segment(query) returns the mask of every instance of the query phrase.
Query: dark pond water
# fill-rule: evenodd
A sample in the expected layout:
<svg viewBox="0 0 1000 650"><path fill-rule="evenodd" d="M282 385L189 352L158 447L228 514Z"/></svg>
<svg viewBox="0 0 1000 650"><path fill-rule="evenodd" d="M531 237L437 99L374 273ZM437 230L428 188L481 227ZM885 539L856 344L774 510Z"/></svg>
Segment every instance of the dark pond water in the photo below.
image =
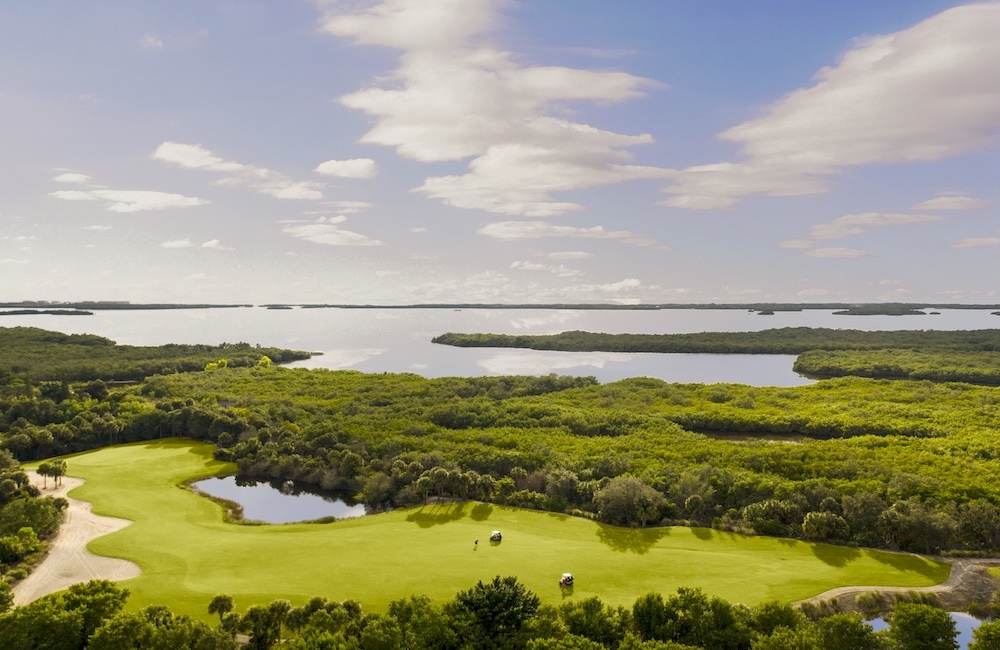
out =
<svg viewBox="0 0 1000 650"><path fill-rule="evenodd" d="M238 480L235 476L209 478L193 483L191 487L211 496L235 502L243 506L243 519L272 523L288 523L314 520L326 517L340 519L358 517L367 514L363 504L352 504L335 497L317 494L302 490L292 485Z"/></svg>

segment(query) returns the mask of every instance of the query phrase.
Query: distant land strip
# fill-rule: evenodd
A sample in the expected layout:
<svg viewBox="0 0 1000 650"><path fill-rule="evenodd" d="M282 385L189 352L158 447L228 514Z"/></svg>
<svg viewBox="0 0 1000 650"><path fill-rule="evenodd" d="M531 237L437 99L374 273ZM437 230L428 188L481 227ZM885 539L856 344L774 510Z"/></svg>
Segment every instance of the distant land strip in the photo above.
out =
<svg viewBox="0 0 1000 650"><path fill-rule="evenodd" d="M0 311L0 316L11 315L69 315L73 316L82 315L94 315L92 311L81 310L77 309L52 309L48 310L26 309L12 309L10 310Z"/></svg>
<svg viewBox="0 0 1000 650"><path fill-rule="evenodd" d="M321 304L273 303L260 306L271 309L286 309L296 307L306 309L452 309L542 310L741 310L751 312L791 312L809 310L837 310L840 315L927 315L926 309L979 310L1000 309L1000 304L942 304L920 303L668 303L650 304L572 303L516 304L494 303L436 303L393 305L355 304Z"/></svg>
<svg viewBox="0 0 1000 650"><path fill-rule="evenodd" d="M524 335L448 333L435 337L431 342L459 347L519 348L556 351L745 354L797 354L817 350L868 350L901 349L948 352L1000 352L1000 329L952 331L918 330L888 331L869 331L821 328L795 327L749 332L713 332L666 334L613 334L573 331L550 335Z"/></svg>
<svg viewBox="0 0 1000 650"><path fill-rule="evenodd" d="M0 309L50 310L48 311L35 311L22 313L53 313L55 309L62 310L59 315L79 312L70 312L67 310L163 310L186 309L203 309L252 307L252 304L194 304L152 303L146 304L138 303L111 301L57 302L36 301L0 303Z"/></svg>

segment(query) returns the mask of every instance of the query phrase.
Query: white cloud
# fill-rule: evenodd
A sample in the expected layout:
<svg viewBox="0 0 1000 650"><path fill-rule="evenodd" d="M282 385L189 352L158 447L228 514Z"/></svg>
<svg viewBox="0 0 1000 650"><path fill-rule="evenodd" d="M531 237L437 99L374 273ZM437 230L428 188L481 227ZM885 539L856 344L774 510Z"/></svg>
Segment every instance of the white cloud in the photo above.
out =
<svg viewBox="0 0 1000 650"><path fill-rule="evenodd" d="M718 208L736 201L741 196L757 193L778 196L813 194L827 191L826 177L852 166L935 161L997 145L1000 126L1000 76L995 72L1000 59L1000 2L956 6L903 31L859 39L835 66L818 71L815 85L793 91L771 106L763 115L726 130L719 138L739 144L744 161L694 167L676 172L667 205L694 208Z"/></svg>
<svg viewBox="0 0 1000 650"><path fill-rule="evenodd" d="M163 49L164 45L163 40L159 36L153 35L148 35L141 39L140 43L142 47L149 49Z"/></svg>
<svg viewBox="0 0 1000 650"><path fill-rule="evenodd" d="M109 231L113 229L112 226L104 225L92 225L84 227L85 230L94 231Z"/></svg>
<svg viewBox="0 0 1000 650"><path fill-rule="evenodd" d="M623 72L593 71L554 66L525 66L513 54L482 44L480 37L500 24L499 11L508 4L505 0L387 0L366 8L329 2L321 23L323 30L358 42L402 49L399 67L377 85L341 97L343 105L374 115L376 124L360 141L394 148L399 155L422 162L469 161L466 174L427 178L417 190L448 205L519 216L552 216L581 208L576 203L556 200L552 194L635 179L665 177L665 170L628 164L632 156L627 148L653 141L649 134L623 135L556 117L570 101L620 102L639 96L656 83Z"/></svg>
<svg viewBox="0 0 1000 650"><path fill-rule="evenodd" d="M378 173L378 165L374 160L366 158L358 158L360 159L336 160L329 160L322 163L314 169L316 172L322 174L340 178L355 179L370 179L375 177Z"/></svg>
<svg viewBox="0 0 1000 650"><path fill-rule="evenodd" d="M53 177L52 180L65 183L84 184L88 182L91 178L90 176L80 173L70 172L65 172Z"/></svg>
<svg viewBox="0 0 1000 650"><path fill-rule="evenodd" d="M577 260L588 259L595 256L591 253L580 251L564 251L560 252L552 252L547 254L546 257L559 260Z"/></svg>
<svg viewBox="0 0 1000 650"><path fill-rule="evenodd" d="M948 193L941 196L925 201L911 207L912 210L968 210L984 208L990 205L988 201L981 199L970 197L962 193Z"/></svg>
<svg viewBox="0 0 1000 650"><path fill-rule="evenodd" d="M75 190L53 192L49 195L62 200L75 201L92 201L101 200L109 202L107 209L112 212L130 213L131 212L160 210L201 205L208 203L204 200L179 194L154 191L136 190L124 190L96 189L87 191Z"/></svg>
<svg viewBox="0 0 1000 650"><path fill-rule="evenodd" d="M844 215L826 223L811 226L804 238L784 240L777 243L776 247L784 249L810 249L805 254L815 257L861 257L868 254L857 250L842 248L816 248L818 241L845 238L866 233L872 228L909 225L942 221L946 218L934 215L907 213L893 213L866 212Z"/></svg>
<svg viewBox="0 0 1000 650"><path fill-rule="evenodd" d="M168 141L161 144L152 154L153 159L184 168L227 174L216 182L220 185L232 187L247 187L257 192L281 199L318 200L323 199L322 184L311 181L295 181L281 173L269 169L227 160L215 155L212 151L198 144L187 144Z"/></svg>
<svg viewBox="0 0 1000 650"><path fill-rule="evenodd" d="M323 218L308 224L286 226L281 231L296 238L320 244L335 246L375 246L382 245L382 242L352 231L342 229L338 226L346 221L346 217L342 215L334 218Z"/></svg>
<svg viewBox="0 0 1000 650"><path fill-rule="evenodd" d="M614 293L638 289L642 284L640 280L633 278L629 278L618 282L599 285L596 285L596 288L607 293Z"/></svg>
<svg viewBox="0 0 1000 650"><path fill-rule="evenodd" d="M552 224L547 222L539 221L506 221L487 224L477 230L478 234L489 236L501 240L511 240L532 239L552 237L567 238L604 239L615 240L634 245L648 247L659 247L653 239L645 235L637 234L627 231L609 231L600 226L585 228Z"/></svg>
<svg viewBox="0 0 1000 650"><path fill-rule="evenodd" d="M806 255L817 258L836 259L852 259L866 257L871 255L864 251L854 249L838 247L832 248L819 248L807 251Z"/></svg>
<svg viewBox="0 0 1000 650"><path fill-rule="evenodd" d="M584 274L581 271L569 268L564 265L551 265L538 263L527 261L516 261L511 263L510 268L514 270L529 271L542 271L554 274L559 277L578 277Z"/></svg>
<svg viewBox="0 0 1000 650"><path fill-rule="evenodd" d="M323 203L330 206L340 213L347 214L363 212L373 207L372 203L361 201L328 201Z"/></svg>
<svg viewBox="0 0 1000 650"><path fill-rule="evenodd" d="M969 238L957 241L951 244L951 248L967 248L990 247L1000 246L1000 237L981 237L979 238Z"/></svg>
<svg viewBox="0 0 1000 650"><path fill-rule="evenodd" d="M190 239L185 238L180 240L170 240L165 242L161 244L161 247L171 249L176 249L189 248L194 246Z"/></svg>
<svg viewBox="0 0 1000 650"><path fill-rule="evenodd" d="M810 228L806 236L809 239L830 239L843 238L866 233L871 227L882 227L915 224L942 221L944 217L923 214L893 213L866 212L864 213L852 214L839 217L828 223L815 225Z"/></svg>
<svg viewBox="0 0 1000 650"><path fill-rule="evenodd" d="M425 227L411 227L407 229L408 232L416 234L428 232L428 229Z"/></svg>

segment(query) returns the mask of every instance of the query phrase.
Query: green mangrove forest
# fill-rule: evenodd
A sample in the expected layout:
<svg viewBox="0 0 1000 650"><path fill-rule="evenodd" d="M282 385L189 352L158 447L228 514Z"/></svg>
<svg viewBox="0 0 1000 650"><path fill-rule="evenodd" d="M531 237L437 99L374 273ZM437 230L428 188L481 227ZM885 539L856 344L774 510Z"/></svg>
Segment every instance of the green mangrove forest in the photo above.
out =
<svg viewBox="0 0 1000 650"><path fill-rule="evenodd" d="M418 375L281 368L278 364L306 353L247 345L130 347L96 336L63 334L31 328L0 329L0 572L0 595L27 572L57 528L65 501L41 498L18 464L125 442L184 436L216 444L216 458L237 464L241 477L295 481L355 496L373 510L421 504L433 499L469 499L585 517L623 526L697 525L723 530L923 553L982 555L1000 551L1000 388L941 375L917 380L848 376L799 387L754 387L732 384L676 384L640 377L601 385L592 378L549 376L423 378ZM417 598L351 629L351 613L319 604L299 619L299 630L318 615L324 642L290 647L424 647L416 643L372 645L364 641L365 631L404 641L411 621L449 620L435 628L450 641L426 647L707 648L826 648L822 625L854 626L856 622L827 619L784 625L784 641L766 642L777 630L754 622L755 613L693 593L647 597L649 611L618 610L587 601L532 613L516 625L451 604L439 612ZM784 348L860 375L875 355L905 355L905 367L931 369L949 354L956 371L998 350L1000 332L859 332L797 328L756 333L609 337L620 348L652 344L718 352ZM89 597L69 592L2 615L0 629L33 629L25 620L39 607L81 635L69 647L136 647L97 644L98 628L112 624L154 636L176 624L168 612L119 613L107 595L100 617L74 610ZM708 628L669 613L671 598L695 598L715 618ZM564 338L508 337L511 342L566 346L610 336L567 333ZM231 628L251 630L263 613L248 613ZM707 629L730 629L735 629L731 641L709 640ZM496 640L526 629L531 632L509 646ZM497 341L492 335L463 335L476 344ZM56 461L47 470L56 481L62 469ZM480 624L494 635L477 642ZM282 617L278 634L292 624Z"/></svg>

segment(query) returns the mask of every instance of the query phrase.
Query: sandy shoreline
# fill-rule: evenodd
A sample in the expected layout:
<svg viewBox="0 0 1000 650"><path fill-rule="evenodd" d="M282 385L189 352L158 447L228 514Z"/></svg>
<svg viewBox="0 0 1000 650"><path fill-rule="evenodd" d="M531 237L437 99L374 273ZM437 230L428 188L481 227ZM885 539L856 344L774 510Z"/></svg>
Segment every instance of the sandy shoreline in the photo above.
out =
<svg viewBox="0 0 1000 650"><path fill-rule="evenodd" d="M96 515L92 513L90 503L67 497L66 492L84 483L82 479L63 476L62 485L55 487L51 478L46 481L34 472L28 472L30 479L42 492L42 496L63 497L69 501L64 520L56 536L49 542L49 553L29 576L13 587L15 605L22 605L33 601L45 595L66 589L71 585L97 579L116 581L137 577L141 571L138 565L126 560L95 555L87 550L86 546L91 540L121 529L131 524L128 520Z"/></svg>

